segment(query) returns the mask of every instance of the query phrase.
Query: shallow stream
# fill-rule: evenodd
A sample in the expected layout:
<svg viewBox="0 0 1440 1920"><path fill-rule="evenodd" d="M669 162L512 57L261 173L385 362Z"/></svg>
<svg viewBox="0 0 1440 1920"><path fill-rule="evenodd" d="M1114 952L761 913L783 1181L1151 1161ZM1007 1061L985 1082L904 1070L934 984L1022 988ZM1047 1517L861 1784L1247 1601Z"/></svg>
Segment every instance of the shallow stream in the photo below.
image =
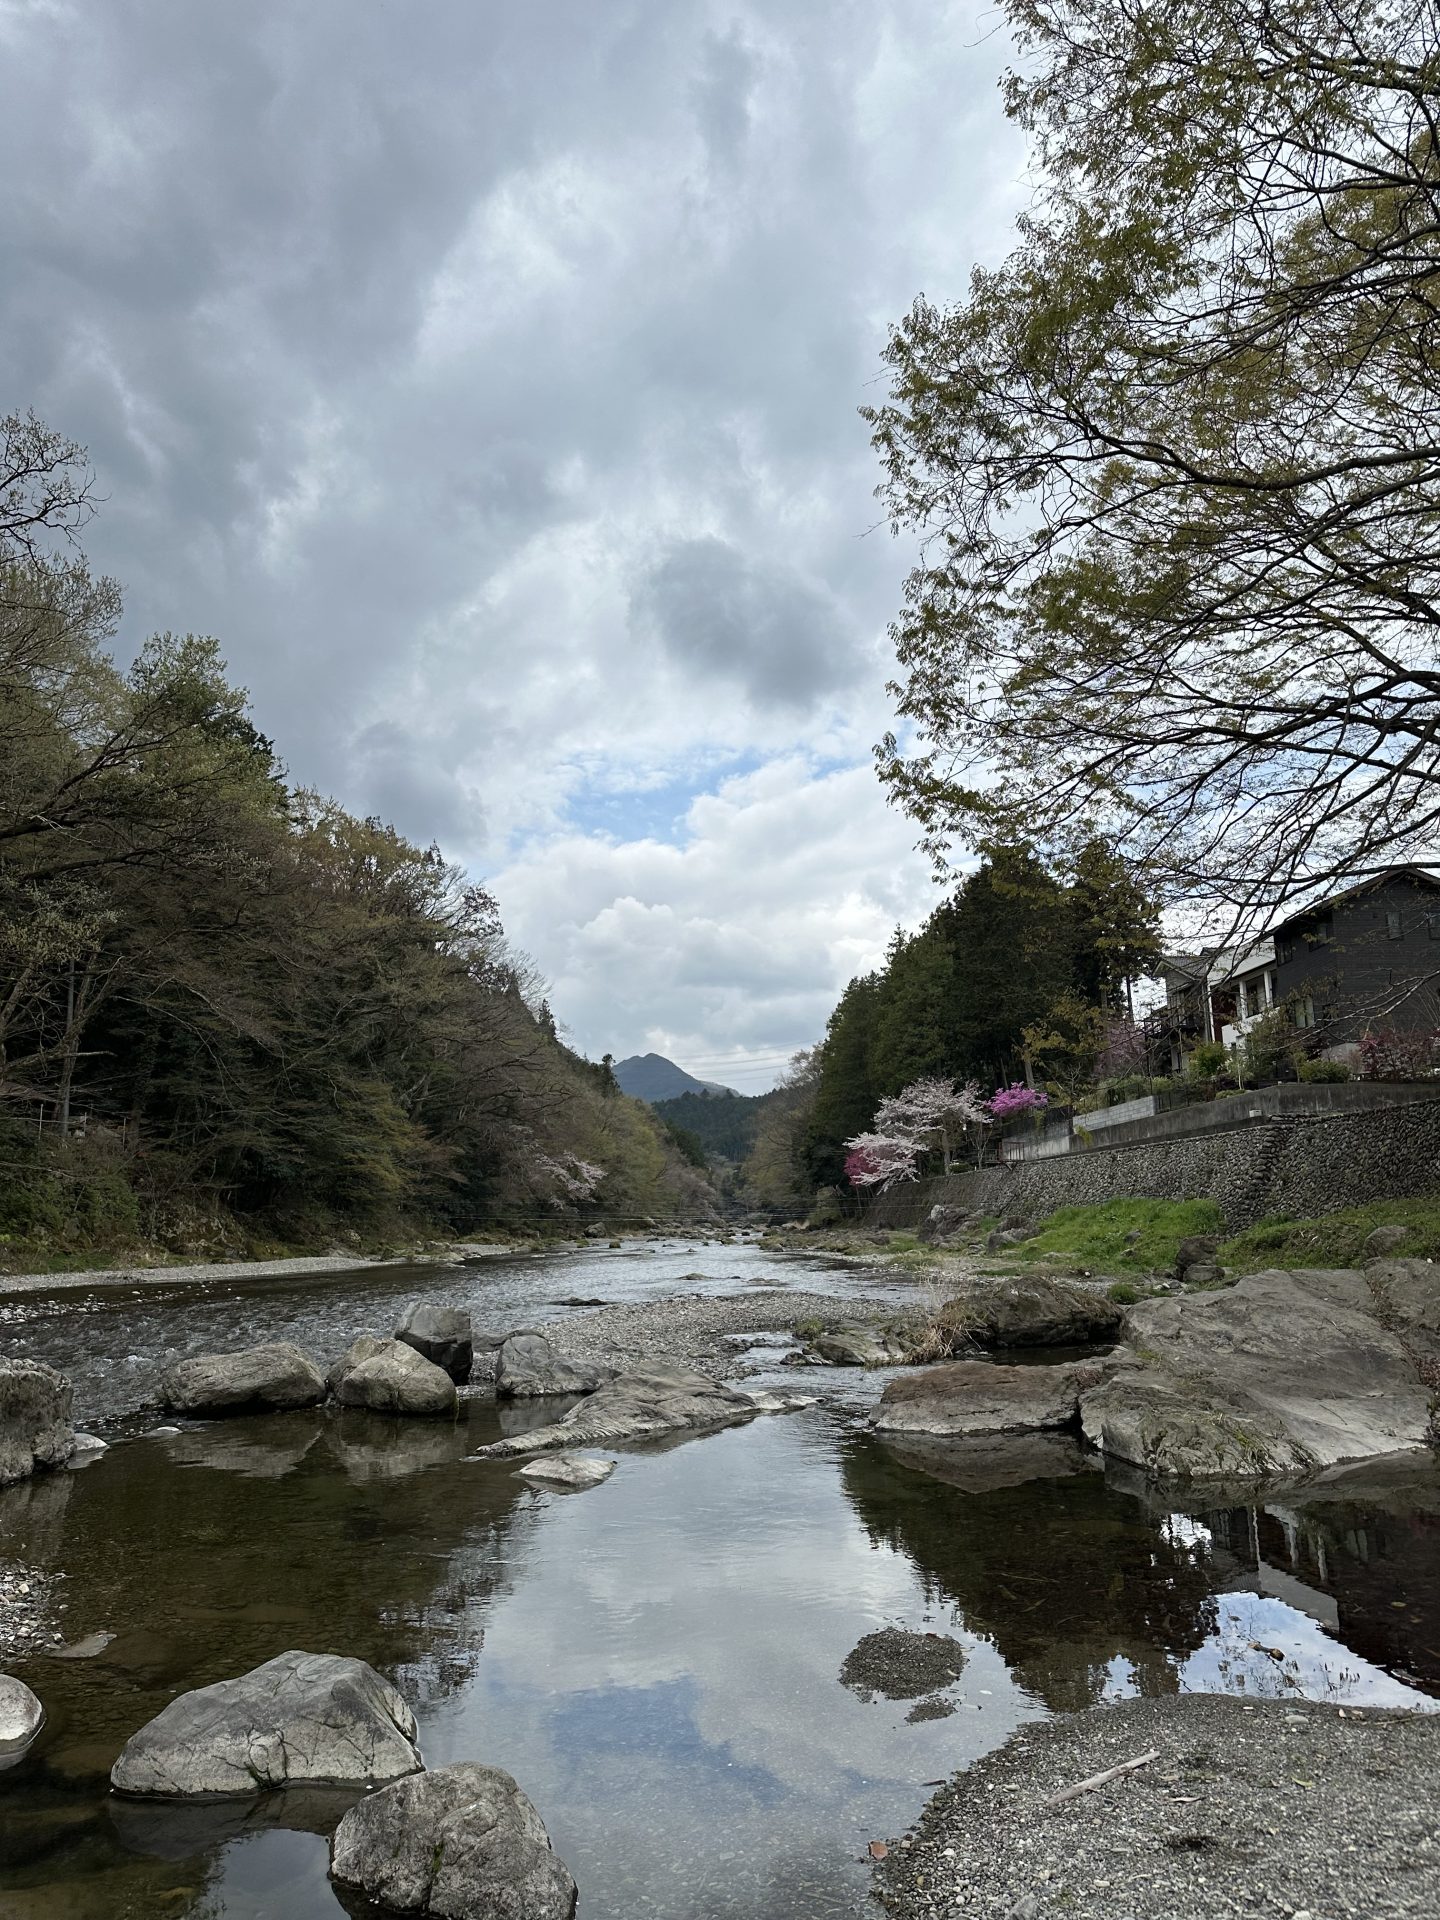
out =
<svg viewBox="0 0 1440 1920"><path fill-rule="evenodd" d="M125 1738L179 1691L233 1675L291 1647L360 1655L394 1677L415 1708L429 1765L470 1757L505 1766L531 1795L579 1885L583 1920L817 1920L867 1911L866 1842L903 1832L937 1780L996 1745L1023 1721L1129 1695L1190 1689L1430 1707L1440 1698L1440 1481L1431 1467L1380 1468L1260 1506L1179 1507L1059 1446L927 1471L886 1451L858 1421L881 1377L803 1373L836 1389L810 1410L624 1455L607 1485L573 1496L531 1492L509 1464L466 1457L518 1416L476 1401L458 1425L310 1413L191 1426L171 1440L146 1438L131 1410L171 1355L289 1337L326 1358L420 1294L464 1302L493 1329L581 1311L554 1302L777 1288L909 1298L907 1283L839 1263L680 1243L491 1261L465 1270L370 1268L351 1275L59 1288L0 1300L0 1340L73 1374L80 1415L118 1442L94 1463L0 1492L0 1566L49 1587L66 1659L53 1651L8 1663L46 1702L48 1725L23 1764L0 1776L0 1912L9 1920L333 1920L343 1911L326 1878L326 1834L339 1809L312 1796L274 1796L267 1805L166 1808L110 1800L106 1772ZM856 1642L883 1625L954 1635L966 1652L960 1679L913 1720L914 1698L860 1697L839 1675Z"/></svg>

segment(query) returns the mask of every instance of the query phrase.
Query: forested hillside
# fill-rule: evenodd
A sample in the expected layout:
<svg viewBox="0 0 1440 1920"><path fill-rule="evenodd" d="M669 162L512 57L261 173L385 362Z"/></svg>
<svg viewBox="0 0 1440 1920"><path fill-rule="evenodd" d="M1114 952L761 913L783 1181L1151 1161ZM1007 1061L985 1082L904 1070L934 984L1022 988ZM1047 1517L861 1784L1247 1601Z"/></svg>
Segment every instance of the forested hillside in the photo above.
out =
<svg viewBox="0 0 1440 1920"><path fill-rule="evenodd" d="M691 1134L698 1140L708 1159L736 1163L743 1161L753 1146L761 1112L770 1095L746 1096L734 1093L716 1094L685 1094L653 1103L655 1113L667 1126Z"/></svg>
<svg viewBox="0 0 1440 1920"><path fill-rule="evenodd" d="M843 1178L846 1139L868 1129L880 1100L927 1075L978 1082L984 1094L1026 1075L1026 1052L1042 1080L1062 1076L1073 1059L1089 1074L1112 1033L1134 1032L1126 1018L1129 980L1152 962L1158 946L1156 914L1127 870L1098 843L1085 851L1070 884L1060 882L1024 851L998 854L981 865L913 936L896 931L883 968L850 981L828 1023L825 1038L813 1054L799 1056L748 1175L776 1199L787 1181L794 1197Z"/></svg>
<svg viewBox="0 0 1440 1920"><path fill-rule="evenodd" d="M609 1073L563 1048L525 962L507 947L495 901L440 854L291 782L273 744L259 733L212 639L158 635L124 673L107 652L121 609L116 585L91 575L74 541L90 512L84 455L29 417L0 422L0 1261L150 1238L181 1246L262 1235L306 1244L347 1228L362 1235L590 1211L655 1213L709 1196L645 1107L621 1094Z"/></svg>

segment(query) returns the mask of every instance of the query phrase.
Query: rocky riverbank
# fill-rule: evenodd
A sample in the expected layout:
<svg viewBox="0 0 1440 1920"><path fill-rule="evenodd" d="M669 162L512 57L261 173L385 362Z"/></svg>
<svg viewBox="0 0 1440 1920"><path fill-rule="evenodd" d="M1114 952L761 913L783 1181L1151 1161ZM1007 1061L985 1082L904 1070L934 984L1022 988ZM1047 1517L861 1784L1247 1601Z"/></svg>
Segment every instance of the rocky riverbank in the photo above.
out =
<svg viewBox="0 0 1440 1920"><path fill-rule="evenodd" d="M1288 1916L1290 1920L1428 1920L1440 1907L1440 1716L1336 1708L1302 1702L1193 1695L1127 1702L1027 1728L934 1795L911 1834L889 1843L874 1876L877 1899L898 1920L1164 1920L1231 1920L1238 1915ZM1056 1801L1076 1784L1151 1753L1154 1758L1098 1787Z"/></svg>

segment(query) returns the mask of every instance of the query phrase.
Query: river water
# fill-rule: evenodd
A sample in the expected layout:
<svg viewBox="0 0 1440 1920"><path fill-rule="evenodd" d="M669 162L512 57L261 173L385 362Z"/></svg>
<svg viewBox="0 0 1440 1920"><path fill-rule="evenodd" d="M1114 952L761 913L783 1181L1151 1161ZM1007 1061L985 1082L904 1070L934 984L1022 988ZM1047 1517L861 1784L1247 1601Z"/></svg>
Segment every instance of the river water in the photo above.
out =
<svg viewBox="0 0 1440 1920"><path fill-rule="evenodd" d="M818 1920L867 1911L865 1843L904 1831L935 1781L989 1750L1023 1722L1113 1699L1185 1689L1430 1707L1440 1700L1440 1479L1427 1463L1387 1464L1257 1506L1167 1499L1061 1449L945 1464L899 1459L865 1432L861 1417L881 1377L803 1373L834 1388L811 1410L625 1454L608 1484L575 1497L530 1491L509 1463L472 1460L473 1448L531 1415L473 1401L459 1425L316 1413L191 1426L171 1440L147 1438L133 1408L171 1355L289 1337L327 1357L419 1295L466 1302L485 1328L563 1317L572 1295L616 1300L787 1286L845 1297L909 1288L840 1262L683 1243L491 1260L466 1270L369 1268L350 1275L58 1287L0 1301L0 1340L71 1372L82 1417L117 1441L96 1463L0 1492L0 1565L50 1587L64 1644L114 1635L92 1658L30 1657L10 1665L46 1702L47 1728L22 1765L0 1775L0 1912L9 1920L337 1920L324 1842L339 1807L323 1795L173 1809L110 1800L105 1776L124 1739L179 1691L239 1673L289 1647L359 1655L393 1677L416 1709L428 1764L478 1758L510 1770L534 1800L579 1885L584 1920ZM915 1721L913 1699L863 1698L839 1674L861 1636L886 1625L953 1635L966 1651L961 1679Z"/></svg>

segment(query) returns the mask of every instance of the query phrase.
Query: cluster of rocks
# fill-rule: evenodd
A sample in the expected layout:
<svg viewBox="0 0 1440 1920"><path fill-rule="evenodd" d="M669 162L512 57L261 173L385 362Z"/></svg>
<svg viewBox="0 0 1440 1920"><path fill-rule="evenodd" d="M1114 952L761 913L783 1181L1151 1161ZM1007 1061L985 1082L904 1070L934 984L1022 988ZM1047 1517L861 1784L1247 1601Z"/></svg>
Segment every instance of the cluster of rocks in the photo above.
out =
<svg viewBox="0 0 1440 1920"><path fill-rule="evenodd" d="M394 1913L434 1915L437 1920L510 1920L520 1914L570 1920L578 1901L574 1881L554 1851L540 1815L508 1773L470 1761L426 1772L412 1712L395 1688L363 1660L290 1650L241 1676L182 1694L130 1738L112 1768L110 1785L117 1795L174 1802L328 1787L377 1790L355 1800L335 1827L330 1841L331 1877ZM305 1825L311 1803L303 1803L299 1824ZM0 1728L6 1697L0 1689Z"/></svg>
<svg viewBox="0 0 1440 1920"><path fill-rule="evenodd" d="M1097 1357L1051 1365L1004 1365L978 1360L953 1362L899 1377L887 1385L872 1422L881 1434L961 1441L980 1436L1076 1428L1105 1456L1134 1464L1157 1476L1248 1479L1302 1476L1331 1465L1427 1447L1434 1439L1429 1373L1440 1354L1440 1272L1430 1262L1390 1260L1359 1270L1274 1270L1245 1276L1224 1289L1142 1301L1123 1312L1123 1344Z"/></svg>
<svg viewBox="0 0 1440 1920"><path fill-rule="evenodd" d="M1101 1289L1040 1276L979 1278L965 1293L945 1302L930 1320L913 1316L877 1324L848 1321L802 1329L805 1344L792 1363L876 1367L909 1366L973 1351L1053 1347L1091 1347L1115 1341L1123 1326L1123 1309Z"/></svg>

